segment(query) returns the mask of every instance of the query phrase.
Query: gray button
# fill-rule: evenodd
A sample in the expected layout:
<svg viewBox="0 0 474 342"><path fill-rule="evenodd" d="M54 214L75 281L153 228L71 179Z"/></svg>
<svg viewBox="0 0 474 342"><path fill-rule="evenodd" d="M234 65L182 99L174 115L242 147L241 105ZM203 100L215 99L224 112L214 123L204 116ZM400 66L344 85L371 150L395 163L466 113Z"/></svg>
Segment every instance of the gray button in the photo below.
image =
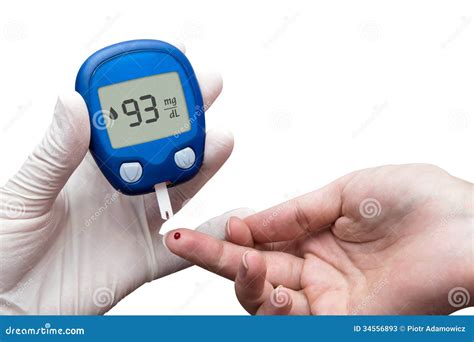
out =
<svg viewBox="0 0 474 342"><path fill-rule="evenodd" d="M123 163L120 168L120 175L122 179L126 182L131 183L138 181L141 178L142 174L142 168L139 162L130 162L128 163Z"/></svg>
<svg viewBox="0 0 474 342"><path fill-rule="evenodd" d="M175 162L177 166L183 169L188 169L194 165L195 161L195 154L193 150L189 147L187 147L175 153L174 158Z"/></svg>

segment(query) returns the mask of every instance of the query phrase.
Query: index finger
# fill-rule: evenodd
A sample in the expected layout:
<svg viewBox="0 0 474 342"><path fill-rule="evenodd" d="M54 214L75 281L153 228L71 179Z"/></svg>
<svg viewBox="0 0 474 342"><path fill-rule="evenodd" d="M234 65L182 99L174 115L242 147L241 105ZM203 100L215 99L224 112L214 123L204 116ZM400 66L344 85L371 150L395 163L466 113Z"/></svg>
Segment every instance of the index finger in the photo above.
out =
<svg viewBox="0 0 474 342"><path fill-rule="evenodd" d="M165 246L173 253L205 269L234 281L239 269L239 265L245 252L252 250L250 247L235 245L235 244L217 239L209 235L196 231L181 228L170 232L166 234L163 239ZM300 289L300 276L303 265L303 260L293 255L279 252L261 252L266 264L267 271L266 278L271 284L278 285L283 285L290 288Z"/></svg>
<svg viewBox="0 0 474 342"><path fill-rule="evenodd" d="M292 240L300 237L304 234L315 232L324 228L334 222L341 216L342 208L342 191L346 182L347 176L337 180L318 190L293 199L263 211L250 216L244 219L250 230L255 243L262 243L284 241Z"/></svg>
<svg viewBox="0 0 474 342"><path fill-rule="evenodd" d="M201 267L219 275L232 280L235 279L242 256L249 248L232 244L228 242L222 241L204 233L182 228L171 231L163 237L163 241L166 247L173 253Z"/></svg>

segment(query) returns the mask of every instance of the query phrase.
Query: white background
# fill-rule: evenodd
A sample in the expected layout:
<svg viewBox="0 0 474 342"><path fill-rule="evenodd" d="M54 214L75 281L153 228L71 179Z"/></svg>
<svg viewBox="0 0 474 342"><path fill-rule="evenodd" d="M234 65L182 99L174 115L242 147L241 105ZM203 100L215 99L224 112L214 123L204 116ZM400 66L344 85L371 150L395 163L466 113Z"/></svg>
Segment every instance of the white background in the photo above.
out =
<svg viewBox="0 0 474 342"><path fill-rule="evenodd" d="M472 1L396 1L392 2L378 1L237 1L116 1L11 1L2 3L0 13L0 151L1 155L0 182L5 182L16 170L42 136L51 118L57 94L73 88L77 69L92 52L107 45L128 39L149 38L184 42L190 59L196 70L218 70L224 77L224 91L207 116L207 127L228 127L234 132L236 141L233 156L219 173L167 227L193 227L211 217L236 207L247 206L259 210L319 187L344 174L357 169L384 164L420 162L433 163L462 178L473 181L474 41L474 6ZM117 305L110 314L245 314L235 298L231 282L195 267L143 286Z"/></svg>

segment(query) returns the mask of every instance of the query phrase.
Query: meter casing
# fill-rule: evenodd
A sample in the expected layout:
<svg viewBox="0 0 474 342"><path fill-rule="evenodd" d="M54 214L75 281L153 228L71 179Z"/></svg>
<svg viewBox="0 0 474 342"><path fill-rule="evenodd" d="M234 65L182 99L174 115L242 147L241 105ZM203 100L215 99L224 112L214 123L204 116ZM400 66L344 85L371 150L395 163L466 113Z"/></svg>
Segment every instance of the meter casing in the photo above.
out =
<svg viewBox="0 0 474 342"><path fill-rule="evenodd" d="M76 91L81 94L87 105L91 124L91 134L90 151L101 171L114 188L127 195L136 195L154 192L154 185L163 182L173 185L189 180L198 172L203 160L205 139L205 121L203 101L197 79L190 63L186 57L179 49L165 42L154 40L135 40L115 44L98 51L88 58L79 70L76 81ZM98 93L99 88L121 82L171 72L177 72L180 78L189 115L189 127L183 127L183 132L156 140L119 148L113 148L109 139L106 125L108 121L103 115ZM121 165L139 163L142 170L140 178L134 182L124 181L120 174ZM195 161L191 167L184 169L178 166L175 159L175 153L189 148L195 153Z"/></svg>

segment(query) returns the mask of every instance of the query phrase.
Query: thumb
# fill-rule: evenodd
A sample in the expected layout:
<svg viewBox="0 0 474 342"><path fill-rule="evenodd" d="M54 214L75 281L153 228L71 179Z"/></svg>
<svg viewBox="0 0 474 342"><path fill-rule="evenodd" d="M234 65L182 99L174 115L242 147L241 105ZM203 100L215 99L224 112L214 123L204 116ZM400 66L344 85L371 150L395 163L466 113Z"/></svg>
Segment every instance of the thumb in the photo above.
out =
<svg viewBox="0 0 474 342"><path fill-rule="evenodd" d="M81 96L77 92L72 92L59 97L54 112L53 120L40 144L34 150L18 172L2 189L3 195L12 198L17 202L21 201L23 205L23 218L32 217L43 214L49 210L52 204L68 179L84 157L88 149L90 138L90 129L87 106Z"/></svg>

